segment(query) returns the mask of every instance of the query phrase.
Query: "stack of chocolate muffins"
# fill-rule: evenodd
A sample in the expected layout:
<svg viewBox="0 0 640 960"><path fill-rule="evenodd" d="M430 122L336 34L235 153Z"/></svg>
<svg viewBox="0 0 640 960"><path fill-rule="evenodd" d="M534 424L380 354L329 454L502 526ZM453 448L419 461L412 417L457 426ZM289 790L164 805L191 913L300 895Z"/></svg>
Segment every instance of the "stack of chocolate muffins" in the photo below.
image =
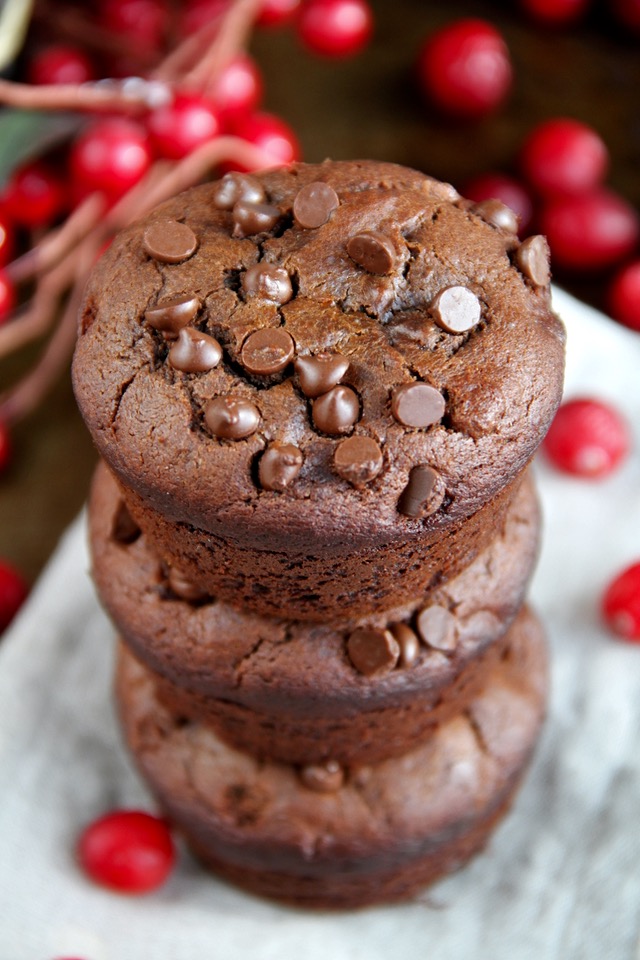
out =
<svg viewBox="0 0 640 960"><path fill-rule="evenodd" d="M399 166L372 162L324 162L249 175L231 174L175 198L118 236L93 273L82 310L73 375L78 402L103 459L94 483L89 511L94 575L100 595L122 637L116 691L126 740L149 786L198 856L218 873L250 890L304 906L349 907L406 898L480 849L510 803L537 740L546 700L546 658L541 626L522 603L538 544L539 517L528 466L561 398L564 344L562 327L550 308L547 246L540 236L518 241L514 214L499 202L468 203L450 186Z"/></svg>

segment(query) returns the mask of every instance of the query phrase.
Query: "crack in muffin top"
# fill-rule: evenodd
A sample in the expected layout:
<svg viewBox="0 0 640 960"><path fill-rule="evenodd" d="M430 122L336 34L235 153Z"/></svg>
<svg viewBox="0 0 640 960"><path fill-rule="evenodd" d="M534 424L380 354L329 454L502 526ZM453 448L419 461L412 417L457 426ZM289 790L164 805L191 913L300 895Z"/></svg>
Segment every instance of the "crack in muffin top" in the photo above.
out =
<svg viewBox="0 0 640 960"><path fill-rule="evenodd" d="M318 165L299 165L249 176L234 174L179 195L121 233L96 266L85 293L73 371L77 400L99 450L121 480L166 516L265 549L306 550L347 537L356 548L439 530L468 516L507 485L531 458L561 400L565 333L550 307L548 251L543 237L517 240L515 216L498 202L471 205L449 185L390 163L328 161Z"/></svg>

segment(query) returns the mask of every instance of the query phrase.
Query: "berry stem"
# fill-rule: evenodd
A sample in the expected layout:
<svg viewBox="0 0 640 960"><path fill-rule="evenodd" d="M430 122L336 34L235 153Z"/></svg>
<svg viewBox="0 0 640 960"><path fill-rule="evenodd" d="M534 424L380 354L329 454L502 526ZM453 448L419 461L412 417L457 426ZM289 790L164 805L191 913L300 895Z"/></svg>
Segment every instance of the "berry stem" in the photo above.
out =
<svg viewBox="0 0 640 960"><path fill-rule="evenodd" d="M75 344L78 312L83 296L87 272L97 253L95 245L84 241L75 265L75 280L64 310L54 332L38 361L25 377L20 380L15 386L0 396L0 419L10 425L24 418L35 409L58 377L60 370L68 360Z"/></svg>
<svg viewBox="0 0 640 960"><path fill-rule="evenodd" d="M224 67L235 54L246 45L252 27L261 7L261 0L236 0L220 23L219 29L214 35L212 41L201 58L183 78L183 84L186 89L193 89L204 92L210 84L212 80Z"/></svg>
<svg viewBox="0 0 640 960"><path fill-rule="evenodd" d="M97 193L89 196L76 208L62 226L44 236L37 245L6 266L6 271L13 283L19 283L39 273L44 273L54 267L83 240L86 235L100 222L104 214L106 205L103 197Z"/></svg>
<svg viewBox="0 0 640 960"><path fill-rule="evenodd" d="M157 105L160 99L168 99L170 95L168 87L163 88L159 81L150 82L139 78L128 78L122 81L114 80L93 82L80 85L68 84L34 85L0 79L0 102L8 106L30 110L65 111L111 112L115 111L128 114L135 114L143 112Z"/></svg>

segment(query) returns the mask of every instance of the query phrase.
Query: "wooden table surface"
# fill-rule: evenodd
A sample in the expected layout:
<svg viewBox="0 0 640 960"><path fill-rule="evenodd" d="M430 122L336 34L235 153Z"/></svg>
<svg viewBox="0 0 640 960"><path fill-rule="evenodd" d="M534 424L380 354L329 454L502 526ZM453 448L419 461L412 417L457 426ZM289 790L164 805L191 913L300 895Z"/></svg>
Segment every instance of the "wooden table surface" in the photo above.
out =
<svg viewBox="0 0 640 960"><path fill-rule="evenodd" d="M410 165L460 186L470 176L492 169L510 170L524 134L536 123L551 116L571 116L594 125L609 146L613 160L608 182L640 210L640 38L635 39L614 25L605 3L595 5L587 21L559 34L533 26L519 12L515 3L450 0L444 4L427 0L373 0L377 31L369 49L354 59L336 62L316 59L301 50L289 30L256 33L251 47L265 75L265 108L281 114L299 134L305 159L372 157ZM33 580L50 554L60 535L83 504L96 456L75 407L68 376L63 378L36 414L14 430L15 455L9 471L0 478L0 556L12 561ZM493 117L476 124L453 124L438 117L421 101L411 72L420 43L435 27L468 14L489 18L502 30L511 52L515 73L514 91L505 107ZM603 278L561 278L563 285L587 301L602 304ZM10 382L35 356L33 350L0 364L0 385Z"/></svg>

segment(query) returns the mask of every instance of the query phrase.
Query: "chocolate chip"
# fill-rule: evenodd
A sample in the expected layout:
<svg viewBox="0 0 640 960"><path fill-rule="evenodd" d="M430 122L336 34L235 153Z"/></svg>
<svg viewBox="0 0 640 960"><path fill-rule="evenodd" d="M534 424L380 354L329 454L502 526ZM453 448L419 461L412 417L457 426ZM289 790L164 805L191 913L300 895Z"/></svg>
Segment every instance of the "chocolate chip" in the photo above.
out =
<svg viewBox="0 0 640 960"><path fill-rule="evenodd" d="M339 383L349 367L349 361L343 356L337 353L327 353L323 352L313 356L306 356L298 357L295 362L295 369L298 376L300 387L305 396L312 398L320 396Z"/></svg>
<svg viewBox="0 0 640 960"><path fill-rule="evenodd" d="M214 435L220 438L238 440L248 437L256 431L260 420L260 413L256 406L248 400L233 396L215 397L205 408L204 414L205 422Z"/></svg>
<svg viewBox="0 0 640 960"><path fill-rule="evenodd" d="M294 356L295 344L289 333L282 328L265 328L252 332L243 343L240 358L243 365L247 371L255 375L266 376L278 373L284 369Z"/></svg>
<svg viewBox="0 0 640 960"><path fill-rule="evenodd" d="M358 396L351 388L344 386L337 386L315 400L312 409L312 420L317 429L329 435L338 435L349 432L358 419L360 410Z"/></svg>
<svg viewBox="0 0 640 960"><path fill-rule="evenodd" d="M187 225L174 220L166 219L152 222L146 229L143 236L143 245L147 253L157 261L174 264L181 262L191 257L197 248L198 242L194 233Z"/></svg>
<svg viewBox="0 0 640 960"><path fill-rule="evenodd" d="M361 673L366 676L382 675L392 670L397 664L400 654L399 644L389 630L373 628L358 628L349 636L347 644L347 653L354 667Z"/></svg>
<svg viewBox="0 0 640 960"><path fill-rule="evenodd" d="M160 331L168 338L178 335L179 331L191 322L196 317L201 305L199 298L192 295L180 295L161 300L152 308L147 309L145 313L145 319L151 326Z"/></svg>
<svg viewBox="0 0 640 960"><path fill-rule="evenodd" d="M517 233L518 227L518 217L512 209L497 199L488 199L475 203L471 208L472 212L478 215L486 222L493 226L513 233Z"/></svg>
<svg viewBox="0 0 640 960"><path fill-rule="evenodd" d="M527 278L536 286L545 286L550 282L549 249L545 236L537 235L528 238L521 244L516 253L516 262L522 273Z"/></svg>
<svg viewBox="0 0 640 960"><path fill-rule="evenodd" d="M443 416L445 409L445 400L441 393L433 387L423 382L413 382L415 383L404 384L394 389L391 401L391 411L395 419L400 423L406 426L422 428L438 422Z"/></svg>
<svg viewBox="0 0 640 960"><path fill-rule="evenodd" d="M309 229L318 228L327 222L333 212L339 205L339 199L334 189L327 183L319 181L308 184L299 191L293 202L293 213L296 221L302 228Z"/></svg>
<svg viewBox="0 0 640 960"><path fill-rule="evenodd" d="M261 262L249 267L242 277L242 288L246 295L252 297L257 297L271 301L277 304L287 303L293 297L293 290L290 277L286 270L273 264Z"/></svg>
<svg viewBox="0 0 640 960"><path fill-rule="evenodd" d="M370 273L379 274L388 274L393 270L396 260L396 253L391 239L384 234L376 231L365 231L349 239L347 243L347 251L352 260Z"/></svg>
<svg viewBox="0 0 640 960"><path fill-rule="evenodd" d="M172 567L168 572L168 585L172 592L180 599L188 602L195 603L208 599L209 595L187 578L177 569Z"/></svg>
<svg viewBox="0 0 640 960"><path fill-rule="evenodd" d="M258 468L260 484L265 490L282 491L295 480L301 469L303 462L303 455L299 448L291 444L284 444L275 442L268 447L260 459Z"/></svg>
<svg viewBox="0 0 640 960"><path fill-rule="evenodd" d="M342 786L344 782L344 771L335 761L329 760L322 764L312 765L307 765L300 770L300 779L304 786L316 792L329 793L339 790Z"/></svg>
<svg viewBox="0 0 640 960"><path fill-rule="evenodd" d="M417 616L416 625L422 640L430 647L443 651L450 651L455 648L457 640L456 618L448 609L440 605L434 604L423 609Z"/></svg>
<svg viewBox="0 0 640 960"><path fill-rule="evenodd" d="M216 186L214 193L214 203L217 208L223 210L231 210L240 201L255 203L260 203L264 201L266 195L261 183L256 179L250 176L236 172L230 172L222 177Z"/></svg>
<svg viewBox="0 0 640 960"><path fill-rule="evenodd" d="M383 458L381 449L378 443L370 437L360 436L352 436L339 443L334 454L334 467L339 476L358 487L362 486L372 480L379 474L383 464Z"/></svg>
<svg viewBox="0 0 640 960"><path fill-rule="evenodd" d="M461 197L458 191L454 188L452 184L427 177L426 189L430 198L438 200L445 200L453 202Z"/></svg>
<svg viewBox="0 0 640 960"><path fill-rule="evenodd" d="M186 327L180 331L178 338L171 347L168 354L168 361L174 369L188 373L206 372L216 367L222 356L222 348L216 339L207 334L192 328Z"/></svg>
<svg viewBox="0 0 640 960"><path fill-rule="evenodd" d="M119 543L127 545L132 543L140 536L141 530L131 516L125 503L121 501L119 504L114 517L111 535L113 539Z"/></svg>
<svg viewBox="0 0 640 960"><path fill-rule="evenodd" d="M465 286L451 286L441 290L432 303L431 308L435 321L447 332L456 333L464 332L472 328L481 320L481 305L475 294Z"/></svg>
<svg viewBox="0 0 640 960"><path fill-rule="evenodd" d="M278 208L271 205L241 200L236 203L233 208L233 216L234 222L233 237L242 238L271 230L276 224L280 218L280 212Z"/></svg>
<svg viewBox="0 0 640 960"><path fill-rule="evenodd" d="M444 486L438 474L429 465L418 465L410 471L409 480L398 502L398 509L400 513L413 518L429 516L438 509L444 497Z"/></svg>
<svg viewBox="0 0 640 960"><path fill-rule="evenodd" d="M400 666L407 668L413 665L419 654L420 648L420 644L419 639L415 632L405 623L399 623L392 626L390 629L400 648L400 656L399 660Z"/></svg>

